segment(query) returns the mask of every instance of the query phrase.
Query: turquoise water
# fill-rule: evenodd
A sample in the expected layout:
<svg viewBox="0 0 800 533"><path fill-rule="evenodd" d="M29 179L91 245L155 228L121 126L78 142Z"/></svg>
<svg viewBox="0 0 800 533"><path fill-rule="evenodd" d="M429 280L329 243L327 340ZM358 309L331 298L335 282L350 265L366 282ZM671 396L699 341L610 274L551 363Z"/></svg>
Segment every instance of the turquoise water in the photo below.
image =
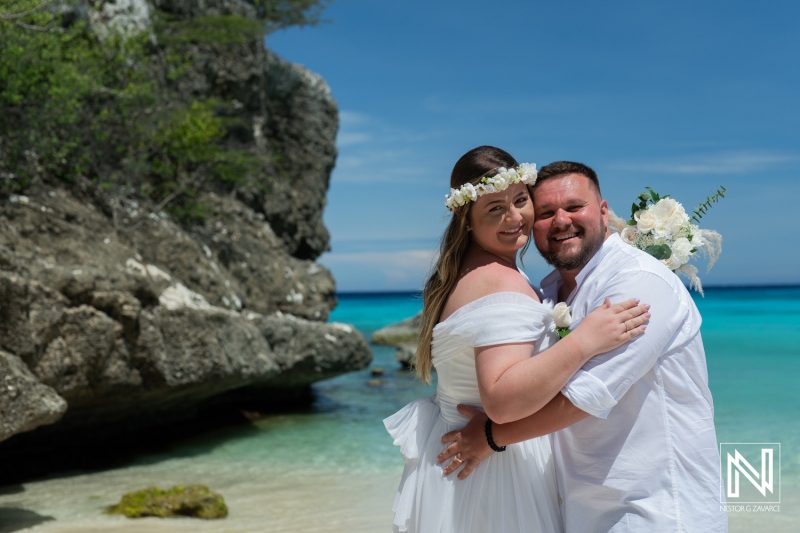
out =
<svg viewBox="0 0 800 533"><path fill-rule="evenodd" d="M251 466L262 464L296 472L321 468L333 473L360 472L395 470L398 461L402 462L384 429L381 420L415 398L434 393L435 384L426 385L413 378L413 374L396 363L394 347L372 346L374 358L369 368L314 384L315 399L312 406L304 411L278 415L270 415L245 427L227 428L192 440L166 453L146 458L147 462L172 457L177 454L203 456L205 460L214 460L246 463ZM339 295L339 305L331 314L330 321L354 324L368 339L375 330L410 317L421 310L422 304L418 294L389 293L381 294ZM371 371L376 368L383 369L383 376L373 376Z"/></svg>
<svg viewBox="0 0 800 533"><path fill-rule="evenodd" d="M708 363L710 387L714 398L717 432L719 442L781 442L783 451L782 464L784 481L800 485L800 386L800 287L790 288L707 289L704 297L694 296L703 317L702 331ZM266 461L290 468L302 468L322 462L329 469L364 472L396 469L401 459L384 430L381 420L415 398L433 393L435 386L421 384L407 371L400 368L394 358L394 348L374 346L374 359L369 369L331 379L314 385L316 401L307 412L273 416L255 422L252 427L225 430L186 445L182 451L254 462ZM412 316L422 308L418 294L342 295L330 320L353 324L368 337L377 329ZM384 370L384 375L376 378L369 373L376 366ZM381 381L377 386L369 384L374 379ZM327 450L323 457L316 452L321 449Z"/></svg>
<svg viewBox="0 0 800 533"><path fill-rule="evenodd" d="M800 486L800 368L800 287L787 288L727 289L707 290L705 298L694 298L703 317L702 333L706 350L709 373L709 383L715 403L715 418L718 440L722 442L779 442L782 446L782 463L783 483Z"/></svg>
<svg viewBox="0 0 800 533"><path fill-rule="evenodd" d="M102 472L83 473L30 483L0 494L0 533L23 530L8 517L24 517L32 532L67 533L94 531L139 532L123 519L104 516L103 507L117 502L120 494L151 485L206 483L224 494L231 510L224 530L232 532L372 532L390 529L392 498L404 463L380 421L413 399L433 393L435 386L421 384L395 362L394 348L375 346L371 368L314 384L314 404L305 411L269 416L245 426L224 428L177 444L162 453L143 456L126 467ZM710 388L714 397L717 434L720 442L780 442L783 504L780 513L730 513L730 532L768 531L793 532L800 519L800 334L800 288L768 288L706 289L705 298L694 297L704 319L702 330L707 356ZM330 320L353 324L368 337L378 328L409 318L422 308L418 294L342 294ZM147 522L148 532L220 531L214 523ZM376 378L370 371L379 366L385 372Z"/></svg>

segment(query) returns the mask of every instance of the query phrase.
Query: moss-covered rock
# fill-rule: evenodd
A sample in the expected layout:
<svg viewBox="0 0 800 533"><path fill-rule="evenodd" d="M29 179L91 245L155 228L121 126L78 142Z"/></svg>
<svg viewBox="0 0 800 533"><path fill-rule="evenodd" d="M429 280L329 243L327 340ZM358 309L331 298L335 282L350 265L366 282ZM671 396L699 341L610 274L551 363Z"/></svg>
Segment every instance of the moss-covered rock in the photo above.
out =
<svg viewBox="0 0 800 533"><path fill-rule="evenodd" d="M225 518L229 512L222 495L212 491L205 485L196 484L187 486L178 485L166 490L156 487L151 487L141 490L125 494L118 504L109 508L109 512L113 514L122 514L130 518L135 518L152 516L157 517L192 517L206 519L212 519Z"/></svg>

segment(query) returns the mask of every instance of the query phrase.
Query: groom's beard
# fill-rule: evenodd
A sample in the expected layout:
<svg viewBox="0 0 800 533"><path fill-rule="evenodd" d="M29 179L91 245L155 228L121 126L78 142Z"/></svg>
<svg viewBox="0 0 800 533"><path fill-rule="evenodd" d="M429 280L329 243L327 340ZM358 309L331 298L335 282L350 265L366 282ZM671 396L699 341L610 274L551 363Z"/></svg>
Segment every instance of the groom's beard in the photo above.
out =
<svg viewBox="0 0 800 533"><path fill-rule="evenodd" d="M601 247L606 238L607 228L601 221L599 231L590 233L584 230L584 238L581 242L580 247L576 250L562 250L555 252L548 249L543 249L537 245L537 249L548 264L561 271L574 271L583 268Z"/></svg>

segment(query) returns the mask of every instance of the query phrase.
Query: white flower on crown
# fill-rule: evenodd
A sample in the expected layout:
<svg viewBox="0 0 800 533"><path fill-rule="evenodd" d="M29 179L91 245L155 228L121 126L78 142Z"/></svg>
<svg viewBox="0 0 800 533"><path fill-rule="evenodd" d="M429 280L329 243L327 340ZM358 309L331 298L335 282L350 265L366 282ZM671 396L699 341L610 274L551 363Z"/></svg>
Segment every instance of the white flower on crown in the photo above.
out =
<svg viewBox="0 0 800 533"><path fill-rule="evenodd" d="M458 189L451 188L450 194L446 196L445 206L448 210L453 211L471 201L475 201L480 196L503 191L513 184L522 183L533 186L537 177L536 164L523 163L515 168L508 169L501 166L495 176L481 178L478 184L466 183Z"/></svg>

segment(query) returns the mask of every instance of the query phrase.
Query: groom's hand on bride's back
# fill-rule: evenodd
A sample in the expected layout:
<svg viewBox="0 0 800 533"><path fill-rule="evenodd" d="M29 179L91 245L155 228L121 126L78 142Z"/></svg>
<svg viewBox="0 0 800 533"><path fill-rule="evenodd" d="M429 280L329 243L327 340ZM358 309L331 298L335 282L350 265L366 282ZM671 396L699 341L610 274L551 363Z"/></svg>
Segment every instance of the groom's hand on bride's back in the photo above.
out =
<svg viewBox="0 0 800 533"><path fill-rule="evenodd" d="M457 405L458 412L471 419L465 426L459 430L452 431L443 435L441 440L446 446L445 450L437 457L437 461L444 465L443 472L447 476L461 468L458 474L458 479L465 479L476 466L495 452L489 446L485 434L485 424L488 416L481 410L475 407L466 405Z"/></svg>

